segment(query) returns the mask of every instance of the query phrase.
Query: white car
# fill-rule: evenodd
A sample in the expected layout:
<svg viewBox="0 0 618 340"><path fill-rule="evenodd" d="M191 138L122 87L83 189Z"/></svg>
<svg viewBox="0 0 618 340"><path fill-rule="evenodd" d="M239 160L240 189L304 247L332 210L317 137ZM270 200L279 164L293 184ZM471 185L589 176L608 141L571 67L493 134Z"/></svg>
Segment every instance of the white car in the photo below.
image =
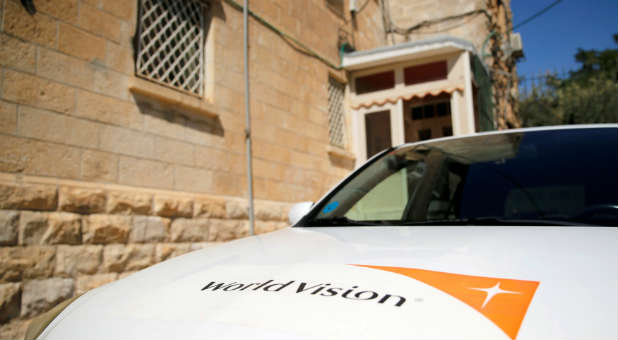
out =
<svg viewBox="0 0 618 340"><path fill-rule="evenodd" d="M48 315L48 322L37 322L28 334L44 339L162 338L203 339L563 339L618 339L618 169L618 124L605 125L511 130L408 144L386 150L371 159L315 204L299 204L291 213L293 227L208 248L163 262L129 277L93 290Z"/></svg>

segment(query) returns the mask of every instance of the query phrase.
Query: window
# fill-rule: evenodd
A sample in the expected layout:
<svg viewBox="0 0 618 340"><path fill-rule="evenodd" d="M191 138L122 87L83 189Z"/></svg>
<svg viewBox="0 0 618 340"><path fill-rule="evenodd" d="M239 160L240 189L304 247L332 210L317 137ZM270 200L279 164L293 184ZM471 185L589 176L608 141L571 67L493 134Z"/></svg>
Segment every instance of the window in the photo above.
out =
<svg viewBox="0 0 618 340"><path fill-rule="evenodd" d="M365 115L366 148L367 152L367 158L371 157L377 153L385 149L390 147L392 143L391 139L390 120L390 111L382 111L371 113Z"/></svg>
<svg viewBox="0 0 618 340"><path fill-rule="evenodd" d="M203 2L190 0L179 1L173 0L141 0L140 5L138 25L136 72L137 76L198 95L203 95L204 89L204 13L206 9Z"/></svg>
<svg viewBox="0 0 618 340"><path fill-rule="evenodd" d="M394 87L395 81L394 73L395 72L391 71L384 72L375 74L356 78L355 83L355 90L356 94L361 94L383 90L390 89Z"/></svg>
<svg viewBox="0 0 618 340"><path fill-rule="evenodd" d="M329 130L329 134L330 144L339 147L344 147L344 94L345 86L346 85L329 76L328 93L328 108Z"/></svg>
<svg viewBox="0 0 618 340"><path fill-rule="evenodd" d="M426 82L445 79L447 78L447 65L445 61L441 61L437 62L431 63L408 67L404 69L404 81L405 85L411 85Z"/></svg>
<svg viewBox="0 0 618 340"><path fill-rule="evenodd" d="M440 95L438 96L427 96L421 99L413 99L403 102L404 142L415 142L439 137L452 135L452 125L450 99L450 95Z"/></svg>

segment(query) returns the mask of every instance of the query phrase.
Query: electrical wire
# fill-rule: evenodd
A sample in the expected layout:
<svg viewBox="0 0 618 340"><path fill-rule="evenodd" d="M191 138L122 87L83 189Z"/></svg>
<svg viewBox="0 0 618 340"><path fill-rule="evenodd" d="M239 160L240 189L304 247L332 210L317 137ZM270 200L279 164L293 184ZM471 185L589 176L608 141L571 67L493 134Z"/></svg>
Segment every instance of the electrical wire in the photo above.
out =
<svg viewBox="0 0 618 340"><path fill-rule="evenodd" d="M556 0L551 4L541 10L533 15L522 21L513 27L513 31L514 30L518 28L540 16L555 6L563 0Z"/></svg>
<svg viewBox="0 0 618 340"><path fill-rule="evenodd" d="M356 10L356 14L358 14L364 10L367 5L370 1L371 0L366 0L363 4L359 6L357 12Z"/></svg>
<svg viewBox="0 0 618 340"><path fill-rule="evenodd" d="M463 18L468 16L480 14L484 14L489 17L489 13L484 9L478 9L459 14L436 19L426 20L406 28L403 28L396 26L389 17L389 24L388 32L403 35L407 35L411 33L415 30L422 28L422 27L444 22ZM457 25L453 26L457 28Z"/></svg>
<svg viewBox="0 0 618 340"><path fill-rule="evenodd" d="M284 41L297 50L320 61L326 65L336 70L341 70L343 66L338 66L323 57L301 42L290 35L282 31L263 18L252 11L248 9L248 14L265 26L283 38ZM240 4L233 0L224 0L234 8L238 10L243 11L244 7Z"/></svg>

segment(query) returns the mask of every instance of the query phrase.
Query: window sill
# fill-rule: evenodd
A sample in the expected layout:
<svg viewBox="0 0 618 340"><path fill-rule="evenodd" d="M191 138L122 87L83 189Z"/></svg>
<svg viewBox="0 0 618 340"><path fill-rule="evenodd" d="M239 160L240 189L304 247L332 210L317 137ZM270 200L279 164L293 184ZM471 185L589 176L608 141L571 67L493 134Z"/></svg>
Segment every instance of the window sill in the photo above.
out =
<svg viewBox="0 0 618 340"><path fill-rule="evenodd" d="M164 106L168 106L211 118L216 118L219 114L217 108L211 103L199 98L194 97L149 81L135 77L134 77L129 80L129 89L132 93L146 97L155 100Z"/></svg>
<svg viewBox="0 0 618 340"><path fill-rule="evenodd" d="M333 145L328 145L326 148L327 153L332 157L340 158L343 159L351 161L355 161L356 160L356 156L354 154L339 147L331 146Z"/></svg>

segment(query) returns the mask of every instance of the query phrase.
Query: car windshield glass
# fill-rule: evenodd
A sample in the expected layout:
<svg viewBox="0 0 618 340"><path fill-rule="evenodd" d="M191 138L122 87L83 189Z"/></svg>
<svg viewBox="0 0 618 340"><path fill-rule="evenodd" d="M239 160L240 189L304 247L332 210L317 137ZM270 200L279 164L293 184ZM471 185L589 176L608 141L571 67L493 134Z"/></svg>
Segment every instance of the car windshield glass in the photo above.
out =
<svg viewBox="0 0 618 340"><path fill-rule="evenodd" d="M335 191L309 214L303 224L316 226L361 225L468 224L500 224L511 225L544 224L557 225L572 224L616 225L618 217L617 150L618 137L616 128L581 128L492 134L456 139L451 139L400 147L378 158Z"/></svg>

